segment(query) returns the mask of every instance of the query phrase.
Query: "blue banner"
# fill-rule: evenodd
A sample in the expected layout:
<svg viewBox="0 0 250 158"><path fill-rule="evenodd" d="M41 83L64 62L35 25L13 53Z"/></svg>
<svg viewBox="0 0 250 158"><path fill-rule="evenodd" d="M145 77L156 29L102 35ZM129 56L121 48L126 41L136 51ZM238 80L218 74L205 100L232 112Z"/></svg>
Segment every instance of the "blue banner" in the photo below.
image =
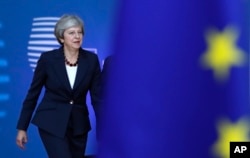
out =
<svg viewBox="0 0 250 158"><path fill-rule="evenodd" d="M212 157L229 158L229 145L231 141L249 141L249 117L250 113L249 98L249 12L249 5L247 1L223 0L205 0L177 1L155 0L127 0L121 3L121 9L119 14L118 31L115 42L113 59L107 89L107 101L104 113L105 119L103 124L100 148L100 158L150 158L154 157L161 158L192 158L208 158Z"/></svg>

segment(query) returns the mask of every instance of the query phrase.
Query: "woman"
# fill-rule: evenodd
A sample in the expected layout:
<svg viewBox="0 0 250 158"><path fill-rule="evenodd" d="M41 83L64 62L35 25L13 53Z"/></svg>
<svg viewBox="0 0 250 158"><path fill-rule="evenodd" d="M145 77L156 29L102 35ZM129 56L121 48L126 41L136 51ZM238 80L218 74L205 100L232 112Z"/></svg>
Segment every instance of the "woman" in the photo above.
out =
<svg viewBox="0 0 250 158"><path fill-rule="evenodd" d="M99 103L98 92L99 94L100 80L100 67L98 58L96 54L87 51L81 48L84 32L84 26L82 21L78 16L72 15L64 15L59 20L55 26L54 34L61 45L62 46L58 49L42 53L36 67L31 85L24 101L17 125L18 130L17 135L16 142L19 147L23 149L25 144L27 141L27 134L26 132L30 121L37 126L42 141L47 153L50 158L82 158L83 154L85 151L88 133L91 128L90 125L89 115L86 103L86 95L90 91L91 101L97 116L97 107ZM45 89L44 95L32 119L31 118L43 86Z"/></svg>

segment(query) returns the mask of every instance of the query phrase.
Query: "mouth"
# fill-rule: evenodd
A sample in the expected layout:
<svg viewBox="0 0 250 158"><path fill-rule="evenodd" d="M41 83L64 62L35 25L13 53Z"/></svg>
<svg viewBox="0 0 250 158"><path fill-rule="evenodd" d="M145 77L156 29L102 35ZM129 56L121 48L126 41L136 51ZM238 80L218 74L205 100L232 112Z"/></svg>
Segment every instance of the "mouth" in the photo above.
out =
<svg viewBox="0 0 250 158"><path fill-rule="evenodd" d="M74 41L76 42L72 42L76 44L80 44L81 41Z"/></svg>

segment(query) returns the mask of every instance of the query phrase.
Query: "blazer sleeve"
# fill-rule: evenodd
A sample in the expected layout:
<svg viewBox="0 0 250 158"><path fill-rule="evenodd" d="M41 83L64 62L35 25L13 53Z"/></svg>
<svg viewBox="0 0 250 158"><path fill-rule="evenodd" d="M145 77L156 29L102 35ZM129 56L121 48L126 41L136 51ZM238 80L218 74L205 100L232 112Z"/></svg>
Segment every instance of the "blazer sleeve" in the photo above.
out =
<svg viewBox="0 0 250 158"><path fill-rule="evenodd" d="M94 58L94 67L93 71L94 70L91 82L89 92L90 90L91 101L91 105L92 103L96 116L97 117L98 117L98 113L101 100L100 98L100 94L101 82L100 84L101 78L101 72L100 65L97 55L95 55Z"/></svg>
<svg viewBox="0 0 250 158"><path fill-rule="evenodd" d="M45 82L46 76L46 71L45 73L46 65L45 53L42 53L37 63L37 65L33 75L33 78L27 94L25 99L24 99L18 122L16 128L19 129L23 130L27 130L28 127L31 120L32 115L36 106L38 98L39 98L40 94Z"/></svg>

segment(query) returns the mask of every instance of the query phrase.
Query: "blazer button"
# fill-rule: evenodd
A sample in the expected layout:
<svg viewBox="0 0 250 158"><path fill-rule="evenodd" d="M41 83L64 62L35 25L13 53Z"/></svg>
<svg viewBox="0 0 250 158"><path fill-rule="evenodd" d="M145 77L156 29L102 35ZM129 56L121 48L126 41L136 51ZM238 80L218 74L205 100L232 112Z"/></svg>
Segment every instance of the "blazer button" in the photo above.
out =
<svg viewBox="0 0 250 158"><path fill-rule="evenodd" d="M69 102L71 105L75 103L74 102L73 100L69 100L71 101Z"/></svg>

